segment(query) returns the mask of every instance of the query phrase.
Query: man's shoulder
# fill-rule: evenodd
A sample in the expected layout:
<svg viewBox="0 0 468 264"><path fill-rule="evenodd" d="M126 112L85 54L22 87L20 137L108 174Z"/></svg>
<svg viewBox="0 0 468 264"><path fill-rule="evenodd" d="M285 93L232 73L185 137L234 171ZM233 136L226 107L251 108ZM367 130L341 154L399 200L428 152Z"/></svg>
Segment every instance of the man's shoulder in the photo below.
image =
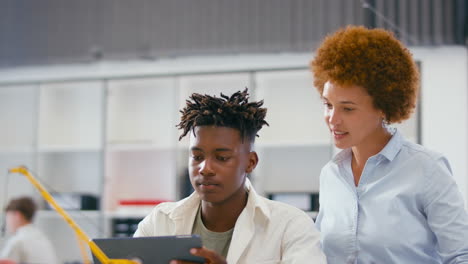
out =
<svg viewBox="0 0 468 264"><path fill-rule="evenodd" d="M150 214L153 215L169 215L175 212L182 213L188 210L188 211L192 211L192 209L188 209L195 206L195 204L198 204L199 202L190 197L185 198L178 201L170 202L164 202L157 205L153 208Z"/></svg>
<svg viewBox="0 0 468 264"><path fill-rule="evenodd" d="M264 197L259 196L268 209L270 213L270 220L276 221L279 220L283 221L292 219L303 220L308 220L312 221L312 219L302 210L298 208L285 203L268 199Z"/></svg>

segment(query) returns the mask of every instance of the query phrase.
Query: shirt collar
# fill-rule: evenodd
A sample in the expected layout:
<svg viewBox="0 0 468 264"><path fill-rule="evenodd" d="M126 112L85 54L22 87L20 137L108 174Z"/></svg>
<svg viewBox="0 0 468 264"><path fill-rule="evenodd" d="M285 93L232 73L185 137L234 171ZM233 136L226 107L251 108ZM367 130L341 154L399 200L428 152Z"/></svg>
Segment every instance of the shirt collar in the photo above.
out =
<svg viewBox="0 0 468 264"><path fill-rule="evenodd" d="M403 145L403 137L399 130L395 128L389 128L389 132L393 135L384 148L378 153L374 156L381 156L391 161L393 160L401 149ZM342 150L333 157L332 162L338 164L350 158L352 154L351 148Z"/></svg>
<svg viewBox="0 0 468 264"><path fill-rule="evenodd" d="M376 155L380 155L386 158L390 161L392 161L396 156L401 149L403 145L403 137L399 131L395 128L390 131L393 134L391 138L384 148Z"/></svg>
<svg viewBox="0 0 468 264"><path fill-rule="evenodd" d="M174 219L181 217L186 217L187 211L197 210L201 200L200 196L194 191L190 196L176 203L176 206L173 208L166 208L161 210L168 214ZM260 197L256 192L251 183L249 179L247 178L244 185L249 194L247 204L245 208L250 214L255 215L257 208L265 217L269 219L271 215L269 208L263 200L258 198Z"/></svg>
<svg viewBox="0 0 468 264"><path fill-rule="evenodd" d="M26 224L18 228L16 232L19 234L26 233L33 228L31 223L27 224Z"/></svg>

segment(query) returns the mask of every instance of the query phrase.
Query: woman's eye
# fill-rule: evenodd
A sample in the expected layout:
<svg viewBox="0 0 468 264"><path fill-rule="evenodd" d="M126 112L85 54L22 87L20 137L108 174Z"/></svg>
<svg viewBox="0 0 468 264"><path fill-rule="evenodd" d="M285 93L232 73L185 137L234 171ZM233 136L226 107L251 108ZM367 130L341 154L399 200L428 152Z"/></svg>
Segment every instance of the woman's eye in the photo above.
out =
<svg viewBox="0 0 468 264"><path fill-rule="evenodd" d="M349 112L355 110L352 108L344 108L344 111Z"/></svg>
<svg viewBox="0 0 468 264"><path fill-rule="evenodd" d="M328 109L331 109L332 107L332 105L330 103L324 102L324 106Z"/></svg>

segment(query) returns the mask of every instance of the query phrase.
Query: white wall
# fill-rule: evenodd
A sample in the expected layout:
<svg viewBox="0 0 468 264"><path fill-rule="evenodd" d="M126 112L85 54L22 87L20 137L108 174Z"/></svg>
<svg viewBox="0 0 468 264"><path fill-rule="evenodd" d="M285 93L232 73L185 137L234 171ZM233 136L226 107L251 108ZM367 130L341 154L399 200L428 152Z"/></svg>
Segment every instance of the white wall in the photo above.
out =
<svg viewBox="0 0 468 264"><path fill-rule="evenodd" d="M429 148L445 154L451 164L454 176L465 199L465 205L468 198L468 75L468 58L467 49L463 47L441 47L439 48L416 48L412 50L415 58L421 61L421 72L422 92L421 96L422 110L422 144Z"/></svg>

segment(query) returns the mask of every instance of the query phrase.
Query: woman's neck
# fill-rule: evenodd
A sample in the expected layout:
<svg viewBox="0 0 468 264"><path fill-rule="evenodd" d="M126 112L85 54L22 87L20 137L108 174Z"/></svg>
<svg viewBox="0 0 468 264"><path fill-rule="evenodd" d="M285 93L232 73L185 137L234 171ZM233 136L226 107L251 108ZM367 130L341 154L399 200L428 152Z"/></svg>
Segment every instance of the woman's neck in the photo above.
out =
<svg viewBox="0 0 468 264"><path fill-rule="evenodd" d="M391 140L392 134L388 130L383 128L385 130L381 133L379 133L372 137L367 140L362 144L352 147L352 158L351 167L352 167L355 184L357 186L359 182L362 172L366 163L369 158L375 155L381 151L387 144Z"/></svg>

